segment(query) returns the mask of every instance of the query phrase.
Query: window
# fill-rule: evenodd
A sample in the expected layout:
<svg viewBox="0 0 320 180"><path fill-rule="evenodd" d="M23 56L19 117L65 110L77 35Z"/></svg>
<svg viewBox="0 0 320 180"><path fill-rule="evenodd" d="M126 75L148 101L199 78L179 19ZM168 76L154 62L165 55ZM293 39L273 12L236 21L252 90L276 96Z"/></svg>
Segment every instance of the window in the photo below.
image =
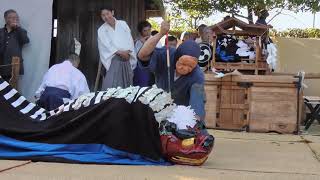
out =
<svg viewBox="0 0 320 180"><path fill-rule="evenodd" d="M54 19L53 26L53 37L57 37L57 32L58 24L58 20L56 19Z"/></svg>

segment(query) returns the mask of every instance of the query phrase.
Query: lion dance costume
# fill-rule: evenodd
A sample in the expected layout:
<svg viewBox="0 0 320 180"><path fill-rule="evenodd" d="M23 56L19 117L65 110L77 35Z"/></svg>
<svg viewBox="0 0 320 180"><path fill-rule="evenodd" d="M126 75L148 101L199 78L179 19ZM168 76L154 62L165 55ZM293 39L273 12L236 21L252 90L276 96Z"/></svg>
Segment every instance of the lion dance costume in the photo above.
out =
<svg viewBox="0 0 320 180"><path fill-rule="evenodd" d="M196 120L194 112L188 107L175 105L169 94L154 86L146 88L130 87L125 89L117 88L112 88L105 91L90 93L64 104L52 111L48 111L30 102L22 96L5 81L0 77L0 159L9 159L77 163L112 164L155 165L167 165L171 163L190 165L200 165L205 162L213 147L214 141L213 136L209 135L202 123Z"/></svg>

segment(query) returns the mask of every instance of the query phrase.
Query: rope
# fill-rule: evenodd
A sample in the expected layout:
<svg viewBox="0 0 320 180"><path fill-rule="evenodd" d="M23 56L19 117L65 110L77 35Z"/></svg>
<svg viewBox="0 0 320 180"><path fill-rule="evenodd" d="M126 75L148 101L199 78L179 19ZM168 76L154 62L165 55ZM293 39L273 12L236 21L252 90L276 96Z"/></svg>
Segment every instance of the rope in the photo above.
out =
<svg viewBox="0 0 320 180"><path fill-rule="evenodd" d="M12 63L14 64L10 64L0 65L0 69L2 67L6 67L15 65L19 65L21 63Z"/></svg>
<svg viewBox="0 0 320 180"><path fill-rule="evenodd" d="M0 172L1 173L12 169L24 166L29 164L33 162L30 160L26 162L25 163L10 167L9 168L1 169Z"/></svg>

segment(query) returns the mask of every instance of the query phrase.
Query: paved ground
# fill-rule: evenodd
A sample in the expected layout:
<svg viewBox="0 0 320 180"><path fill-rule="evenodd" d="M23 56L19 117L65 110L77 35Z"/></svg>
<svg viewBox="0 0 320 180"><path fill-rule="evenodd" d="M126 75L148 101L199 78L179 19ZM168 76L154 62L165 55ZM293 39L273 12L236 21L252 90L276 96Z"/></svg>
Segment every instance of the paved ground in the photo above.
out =
<svg viewBox="0 0 320 180"><path fill-rule="evenodd" d="M238 132L218 131L215 130L210 132L215 135L216 139L215 148L207 162L201 167L177 166L163 167L141 166L127 166L93 165L62 164L54 163L28 163L24 161L0 161L0 180L46 180L75 180L112 179L123 180L128 179L132 180L136 179L143 180L155 179L164 180L168 179L181 180L202 180L206 179L225 180L233 179L240 180L249 180L253 179L266 180L283 180L287 179L294 180L320 180L320 136L310 135L313 133L305 133L306 135L297 136L293 135L262 134ZM23 166L16 167L18 164Z"/></svg>

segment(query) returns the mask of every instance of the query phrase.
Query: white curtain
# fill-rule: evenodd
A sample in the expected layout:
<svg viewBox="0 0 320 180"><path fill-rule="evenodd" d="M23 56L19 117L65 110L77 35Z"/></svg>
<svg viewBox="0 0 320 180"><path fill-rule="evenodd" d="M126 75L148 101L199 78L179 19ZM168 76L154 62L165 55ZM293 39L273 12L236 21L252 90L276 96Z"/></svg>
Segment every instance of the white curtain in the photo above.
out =
<svg viewBox="0 0 320 180"><path fill-rule="evenodd" d="M25 97L31 101L34 101L34 94L41 82L42 78L44 74L47 70L49 66L51 43L52 21L52 8L53 0L0 0L0 27L3 27L5 23L3 16L4 12L9 9L15 9L19 15L21 26L27 30L30 43L24 46L22 54L23 54L25 72L23 76L20 77L19 82L19 90Z"/></svg>

